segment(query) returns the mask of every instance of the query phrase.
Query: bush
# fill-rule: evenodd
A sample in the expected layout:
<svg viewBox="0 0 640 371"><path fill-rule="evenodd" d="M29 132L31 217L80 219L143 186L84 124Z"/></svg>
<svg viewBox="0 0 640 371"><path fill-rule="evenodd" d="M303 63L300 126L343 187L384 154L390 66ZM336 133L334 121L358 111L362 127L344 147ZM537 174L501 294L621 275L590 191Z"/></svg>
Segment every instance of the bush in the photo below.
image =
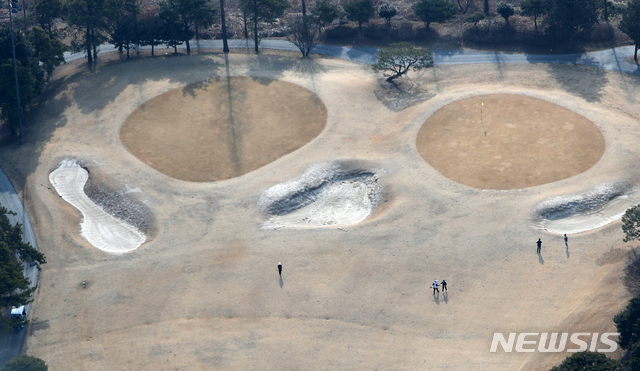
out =
<svg viewBox="0 0 640 371"><path fill-rule="evenodd" d="M504 27L498 24L494 21L490 21L486 24L481 24L480 27L469 28L463 33L463 37L466 42L489 45L495 44L512 43L518 43L524 45L543 47L553 46L555 42L550 36L527 32L517 32L517 30L511 27Z"/></svg>
<svg viewBox="0 0 640 371"><path fill-rule="evenodd" d="M350 38L354 37L358 35L358 29L343 25L340 25L326 29L323 36L327 39L337 40L346 38Z"/></svg>
<svg viewBox="0 0 640 371"><path fill-rule="evenodd" d="M363 29L363 36L370 39L375 40L380 40L384 39L387 34L388 34L387 29L383 27L379 27L375 25L370 25L364 28Z"/></svg>
<svg viewBox="0 0 640 371"><path fill-rule="evenodd" d="M473 23L475 28L477 28L479 22L485 19L486 17L484 13L480 12L477 12L473 14L468 16L465 18L465 22L469 23Z"/></svg>
<svg viewBox="0 0 640 371"><path fill-rule="evenodd" d="M48 371L48 367L45 362L41 359L34 357L26 355L21 355L21 356L14 358L6 363L4 365L0 370L1 371Z"/></svg>

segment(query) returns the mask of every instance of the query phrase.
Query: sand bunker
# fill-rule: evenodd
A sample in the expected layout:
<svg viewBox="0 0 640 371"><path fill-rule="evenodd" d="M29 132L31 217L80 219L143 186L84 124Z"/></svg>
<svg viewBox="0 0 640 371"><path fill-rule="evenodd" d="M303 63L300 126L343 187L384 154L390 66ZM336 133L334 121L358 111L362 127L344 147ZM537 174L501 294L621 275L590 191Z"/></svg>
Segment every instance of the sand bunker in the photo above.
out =
<svg viewBox="0 0 640 371"><path fill-rule="evenodd" d="M532 212L534 216L534 227L558 234L573 234L587 231L601 227L620 219L627 209L640 203L640 193L638 189L624 184L604 183L582 193L553 197L539 204Z"/></svg>
<svg viewBox="0 0 640 371"><path fill-rule="evenodd" d="M471 97L454 102L436 111L424 124L417 137L417 148L423 159L445 176L455 181L475 188L492 189L519 189L549 183L574 176L587 170L597 163L604 153L605 146L604 139L598 128L586 118L561 106L539 99L521 95L497 94Z"/></svg>
<svg viewBox="0 0 640 371"><path fill-rule="evenodd" d="M370 217L383 197L383 189L378 182L379 171L368 171L343 163L332 162L315 164L299 177L290 180L272 187L261 196L259 203L261 210L269 217L269 221L263 224L263 228L279 228L283 227L304 228L336 227L353 225L361 222Z"/></svg>
<svg viewBox="0 0 640 371"><path fill-rule="evenodd" d="M327 118L327 112L323 103L313 92L292 83L260 78L232 77L228 79L213 79L188 85L156 97L142 105L128 117L121 129L120 138L129 151L146 164L168 176L187 181L215 181L233 178L248 173L272 162L285 155L298 149L316 137L324 128Z"/></svg>
<svg viewBox="0 0 640 371"><path fill-rule="evenodd" d="M84 186L90 174L75 161L71 160L64 160L59 167L50 174L49 179L51 183L62 198L82 212L83 218L81 225L81 235L94 246L104 251L115 253L124 253L138 248L146 239L145 235L133 227L120 221L107 213L99 206L94 203L84 192Z"/></svg>

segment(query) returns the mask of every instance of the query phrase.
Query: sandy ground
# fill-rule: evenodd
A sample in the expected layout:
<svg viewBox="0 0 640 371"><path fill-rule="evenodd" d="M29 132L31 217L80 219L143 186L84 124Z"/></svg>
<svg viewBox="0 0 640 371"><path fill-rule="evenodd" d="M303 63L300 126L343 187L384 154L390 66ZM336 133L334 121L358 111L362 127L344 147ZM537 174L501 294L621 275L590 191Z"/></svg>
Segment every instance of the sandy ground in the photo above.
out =
<svg viewBox="0 0 640 371"><path fill-rule="evenodd" d="M228 79L206 79L169 92L148 101L131 114L122 127L120 136L126 147L145 163L166 175L186 181L214 181L232 178L252 171L296 150L317 136L322 130L326 122L326 109L322 103L311 91L291 83L263 78L233 77Z"/></svg>
<svg viewBox="0 0 640 371"><path fill-rule="evenodd" d="M34 224L38 244L47 256L32 314L25 352L45 359L52 370L284 370L373 370L377 369L544 370L561 361L568 353L489 353L493 332L614 332L612 318L630 298L619 279L630 246L623 244L620 223L570 237L567 251L561 238L530 227L530 210L549 197L580 192L611 180L638 184L640 130L638 124L640 78L586 67L558 65L478 65L438 67L411 77L413 87L397 93L366 66L333 59L302 60L278 55L251 56L231 54L229 60L230 75L277 79L302 86L316 94L327 108L327 123L322 133L301 148L243 176L216 182L187 182L168 177L141 162L120 142L119 131L128 116L148 100L193 82L225 75L225 59L220 55L163 57L102 66L94 74L61 75L35 110L22 146L10 146L0 151L0 163L22 196ZM549 101L579 113L598 127L607 145L601 159L586 172L556 182L523 189L495 191L472 188L446 178L422 159L416 148L417 133L431 114L449 103L471 96L502 93L521 94ZM258 207L259 196L269 188L301 174L312 164L334 160L362 160L381 170L379 180L390 196L374 218L348 228L290 229L266 230L259 227L267 220ZM65 158L76 158L123 188L139 188L138 198L155 212L157 237L129 254L113 255L94 248L80 236L81 213L60 198L48 182L49 173ZM428 287L435 278L449 282L449 294L434 297ZM537 237L543 240L542 256L534 254ZM275 267L280 260L285 268L280 281Z"/></svg>
<svg viewBox="0 0 640 371"><path fill-rule="evenodd" d="M424 124L417 137L417 149L421 156L432 166L448 178L471 187L487 189L520 189L553 182L574 176L588 170L601 158L605 148L604 138L596 126L584 117L568 109L543 100L522 95L508 94L493 94L462 99L449 104L434 113Z"/></svg>

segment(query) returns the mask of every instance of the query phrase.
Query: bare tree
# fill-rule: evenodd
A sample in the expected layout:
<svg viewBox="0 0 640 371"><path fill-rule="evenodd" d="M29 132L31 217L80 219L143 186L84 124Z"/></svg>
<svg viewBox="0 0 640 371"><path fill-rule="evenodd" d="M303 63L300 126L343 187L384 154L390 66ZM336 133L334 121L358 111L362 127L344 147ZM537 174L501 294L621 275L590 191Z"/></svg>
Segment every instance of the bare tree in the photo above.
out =
<svg viewBox="0 0 640 371"><path fill-rule="evenodd" d="M313 27L309 27L308 23L304 21L304 18L300 19L297 19L291 27L291 33L287 35L287 39L293 43L301 51L303 58L307 58L310 52L316 45L318 41L318 35L317 30Z"/></svg>

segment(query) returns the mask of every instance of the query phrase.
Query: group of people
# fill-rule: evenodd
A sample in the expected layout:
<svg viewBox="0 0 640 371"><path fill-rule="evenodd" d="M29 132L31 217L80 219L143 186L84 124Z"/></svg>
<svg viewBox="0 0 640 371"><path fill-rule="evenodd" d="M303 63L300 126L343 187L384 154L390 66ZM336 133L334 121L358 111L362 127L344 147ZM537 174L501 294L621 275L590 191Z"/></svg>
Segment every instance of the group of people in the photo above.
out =
<svg viewBox="0 0 640 371"><path fill-rule="evenodd" d="M435 295L437 291L438 293L440 292L438 286L438 279L434 280L433 285L432 283L433 293ZM444 278L441 283L443 293L448 291L447 286L446 280Z"/></svg>
<svg viewBox="0 0 640 371"><path fill-rule="evenodd" d="M541 252L542 241L541 240L540 237L536 243L537 245L537 254L540 254ZM568 238L566 234L564 234L564 238L565 246L567 249L568 251Z"/></svg>
<svg viewBox="0 0 640 371"><path fill-rule="evenodd" d="M439 287L438 281L439 280L435 279L432 285L434 295L435 295L437 291L438 293L440 292ZM442 288L442 292L448 292L446 280L444 278L441 283ZM278 272L281 277L282 274L282 264L283 263L279 262L277 268L278 268Z"/></svg>

